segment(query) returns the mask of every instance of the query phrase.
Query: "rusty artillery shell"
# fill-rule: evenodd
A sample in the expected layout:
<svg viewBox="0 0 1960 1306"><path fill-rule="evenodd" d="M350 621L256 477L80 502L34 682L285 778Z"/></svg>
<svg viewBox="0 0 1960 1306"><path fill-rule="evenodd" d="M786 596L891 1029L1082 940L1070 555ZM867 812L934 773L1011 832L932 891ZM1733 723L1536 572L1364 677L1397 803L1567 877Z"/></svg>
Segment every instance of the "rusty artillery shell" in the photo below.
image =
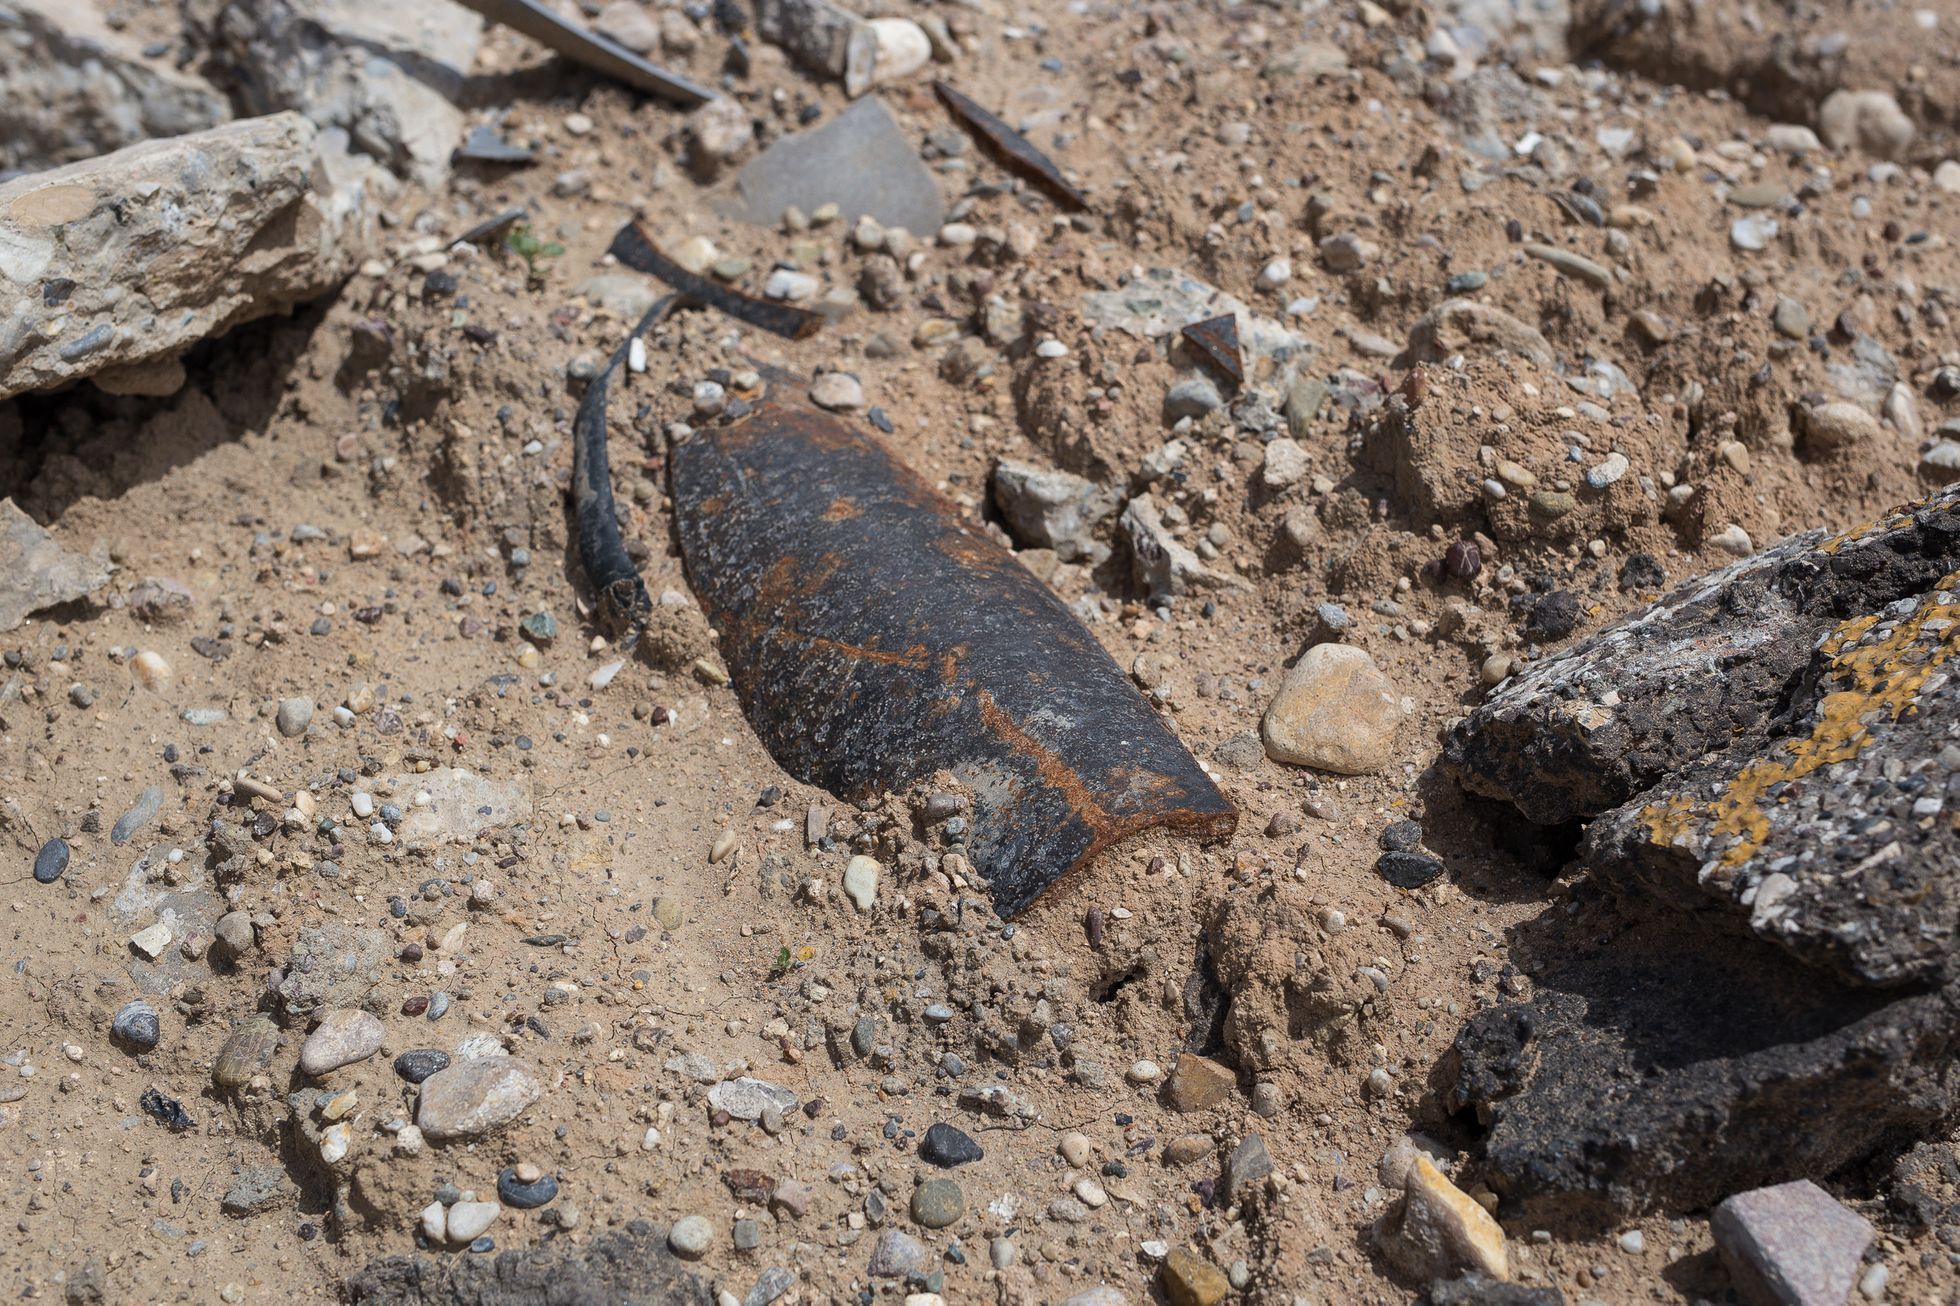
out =
<svg viewBox="0 0 1960 1306"><path fill-rule="evenodd" d="M241 1087L266 1068L278 1046L280 1032L276 1022L264 1015L253 1015L235 1027L223 1045L212 1069L212 1080L219 1088L230 1089Z"/></svg>
<svg viewBox="0 0 1960 1306"><path fill-rule="evenodd" d="M775 375L770 393L740 418L698 431L670 457L677 526L689 579L721 637L723 653L750 724L786 771L852 802L949 772L973 794L969 854L1003 916L1017 915L1066 874L1128 835L1154 826L1220 837L1235 829L1236 811L1100 646L1045 586L872 437L839 418L785 398L793 382Z"/></svg>

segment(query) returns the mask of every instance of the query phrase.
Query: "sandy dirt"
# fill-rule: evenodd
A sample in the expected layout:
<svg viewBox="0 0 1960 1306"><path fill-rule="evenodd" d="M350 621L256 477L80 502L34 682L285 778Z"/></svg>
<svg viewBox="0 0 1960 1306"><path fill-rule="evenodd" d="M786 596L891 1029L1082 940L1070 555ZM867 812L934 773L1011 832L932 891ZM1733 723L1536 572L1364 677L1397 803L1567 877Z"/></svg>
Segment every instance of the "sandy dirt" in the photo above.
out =
<svg viewBox="0 0 1960 1306"><path fill-rule="evenodd" d="M1440 734L1506 665L1586 632L1730 554L1722 541L1852 525L1929 487L1922 441L1960 409L1934 376L1955 357L1955 200L1928 180L1939 154L1781 156L1739 97L1595 65L1425 63L1421 6L937 6L964 46L939 72L1016 124L1083 184L1092 210L1071 219L971 146L929 165L973 244L918 239L887 310L862 304L795 345L689 311L649 335L646 370L617 378L610 449L625 532L664 611L670 670L638 658L592 688L611 659L569 533L570 422L584 380L624 336L630 308L577 292L635 215L670 249L704 235L757 292L777 259L854 288L870 260L841 222L790 233L726 220L688 169L679 114L556 64L510 33L490 35L478 67L514 97L472 114L540 152L529 169L462 169L443 194L403 197L377 257L332 300L201 346L172 399L113 398L85 386L0 407L0 484L72 549L105 543L118 569L108 589L8 634L0 770L7 866L0 1001L0 1273L28 1300L186 1301L330 1298L371 1258L415 1252L419 1216L444 1183L490 1197L504 1167L530 1163L558 1179L556 1200L488 1227L499 1252L695 1213L716 1235L695 1270L739 1301L769 1266L794 1273L788 1302L846 1302L925 1288L866 1276L883 1228L920 1238L946 1301L1055 1302L1102 1283L1132 1302L1163 1300L1165 1248L1197 1253L1253 1302L1408 1301L1420 1290L1381 1258L1372 1230L1395 1196L1377 1163L1415 1129L1476 1194L1476 1120L1449 1113L1448 1049L1465 1016L1531 986L1506 934L1571 889L1556 856L1527 856L1433 769ZM1145 836L1106 855L1011 924L995 918L944 828L915 825L903 794L862 812L781 772L750 729L689 600L664 481L667 442L703 382L765 365L855 373L902 457L1004 540L989 474L1008 457L1143 490L1146 460L1175 434L1188 452L1153 488L1212 567L1246 586L1150 606L1119 539L1099 566L1029 556L1241 809L1229 841ZM1297 332L1330 400L1299 432L1307 474L1277 492L1262 482L1263 444L1221 410L1176 433L1162 410L1184 356L1086 318L1083 299L1150 268L1182 268ZM1724 1299L1705 1211L1660 1212L1541 1230L1497 1211L1519 1280L1581 1302ZM1339 778L1239 750L1302 648L1332 637L1367 649L1412 709L1380 774ZM392 1059L486 1039L535 1066L543 1096L508 1127L477 1140L403 1147L416 1096ZM1951 1300L1949 1249L1889 1212L1883 1164L1818 1180L1877 1225L1891 1301ZM1538 334L1566 369L1460 344L1419 365L1406 351L1417 319L1452 295L1476 299ZM1856 23L1863 66L1953 71L1960 12L1938 5L1934 33L1889 6ZM761 46L734 91L769 136L847 101ZM1630 467L1615 488L1552 520L1482 489L1498 458L1570 482L1614 449ZM345 1006L381 1017L382 1050L315 1080L296 1067L310 1012ZM1130 1072L1192 1051L1233 1068L1232 1091L1191 1112ZM1413 817L1449 873L1411 892L1376 874L1383 828ZM707 1086L741 1073L787 1087L802 1105L763 1126L715 1116ZM263 1010L283 1028L271 1058L236 1092L211 1079L234 1023ZM482 217L520 203L555 257L446 245ZM915 142L959 134L921 76L877 91ZM1218 1199L1222 1159L1253 1131L1272 1152L1273 1177L1244 1202ZM1827 395L1873 414L1865 438L1826 449L1801 412ZM919 1138L939 1120L970 1133L985 1158L946 1172L920 1161ZM955 1179L965 1214L937 1232L907 1218L917 1180ZM137 997L160 1012L161 1042L141 1055L111 1039L111 1017ZM839 881L854 852L884 864L874 907L858 911ZM1004 348L981 325L995 295L1040 324ZM1530 241L1609 267L1607 289L1523 252ZM1526 634L1536 604L1569 592L1578 616L1554 637ZM241 1172L285 1175L248 1214L221 1209ZM703 23L699 49L667 61L712 83L725 42ZM406 813L384 843L352 812L356 792ZM35 883L35 852L57 835L74 849L62 880ZM1320 242L1350 232L1366 249L1358 270L1333 271ZM1451 542L1476 540L1483 569L1466 581L1439 566ZM1779 218L1760 253L1734 246L1734 222ZM111 831L154 785L159 810L119 842ZM237 955L212 935L228 910L253 927ZM1768 181L1785 208L1739 208L1732 192ZM281 701L317 704L303 735L277 728ZM142 1105L154 1089L194 1123L170 1130ZM154 961L129 940L161 919L172 937ZM1920 430L1878 416L1898 381ZM830 810L829 841L805 842L809 808ZM1778 301L1801 304L1807 325L1779 334ZM135 651L159 653L171 672L146 684ZM345 1156L321 1159L335 1120L348 1124Z"/></svg>

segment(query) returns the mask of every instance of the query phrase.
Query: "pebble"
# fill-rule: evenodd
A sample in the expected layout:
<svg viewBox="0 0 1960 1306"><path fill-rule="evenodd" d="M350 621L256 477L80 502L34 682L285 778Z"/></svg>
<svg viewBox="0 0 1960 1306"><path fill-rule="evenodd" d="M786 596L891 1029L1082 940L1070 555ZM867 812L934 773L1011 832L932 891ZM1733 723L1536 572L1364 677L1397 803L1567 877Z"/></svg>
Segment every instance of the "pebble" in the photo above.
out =
<svg viewBox="0 0 1960 1306"><path fill-rule="evenodd" d="M1521 248L1525 254L1544 262L1560 271L1584 281L1599 289L1609 289L1613 283L1612 274L1607 268L1591 259L1562 248L1527 241Z"/></svg>
<svg viewBox="0 0 1960 1306"><path fill-rule="evenodd" d="M1183 1113L1208 1110L1229 1101L1236 1086L1236 1077L1230 1069L1211 1059L1188 1052L1179 1054L1166 1086L1166 1096L1172 1108Z"/></svg>
<svg viewBox="0 0 1960 1306"><path fill-rule="evenodd" d="M947 1227L958 1221L965 1213L965 1198L959 1184L951 1179L932 1179L919 1184L914 1190L911 1202L912 1219L927 1229L939 1229Z"/></svg>
<svg viewBox="0 0 1960 1306"><path fill-rule="evenodd" d="M859 855L851 857L843 874L842 885L845 893L860 912L870 911L876 899L881 865L872 857Z"/></svg>
<svg viewBox="0 0 1960 1306"><path fill-rule="evenodd" d="M234 909L218 919L213 928L214 939L226 955L235 960L245 955L256 945L256 933L248 913Z"/></svg>
<svg viewBox="0 0 1960 1306"><path fill-rule="evenodd" d="M452 1205L447 1212L447 1240L456 1243L469 1243L485 1232L501 1213L501 1207L495 1202L463 1201Z"/></svg>
<svg viewBox="0 0 1960 1306"><path fill-rule="evenodd" d="M1446 865L1439 859L1420 852L1396 850L1383 853L1376 863L1377 873L1390 883L1400 888L1415 889L1432 882L1443 874Z"/></svg>
<svg viewBox="0 0 1960 1306"><path fill-rule="evenodd" d="M161 1034L160 1017L156 1009L144 1000L138 999L124 1004L115 1014L112 1020L111 1031L113 1036L127 1046L139 1052L149 1051L159 1043Z"/></svg>
<svg viewBox="0 0 1960 1306"><path fill-rule="evenodd" d="M153 650L141 650L131 660L130 665L135 676L144 687L154 692L159 691L170 682L174 675L174 670L168 660Z"/></svg>
<svg viewBox="0 0 1960 1306"><path fill-rule="evenodd" d="M60 878L68 868L71 858L70 846L63 838L55 837L45 842L37 854L33 869L34 880L43 884L52 883Z"/></svg>
<svg viewBox="0 0 1960 1306"><path fill-rule="evenodd" d="M111 832L112 845L120 846L126 843L156 816L161 807L163 799L163 790L157 786L148 786L140 793L134 805L115 822Z"/></svg>
<svg viewBox="0 0 1960 1306"><path fill-rule="evenodd" d="M989 1246L989 1261L996 1270L1005 1270L1015 1264L1018 1257L1018 1249L1010 1237L998 1236L991 1239Z"/></svg>
<svg viewBox="0 0 1960 1306"><path fill-rule="evenodd" d="M1730 241L1737 249L1749 252L1761 252L1780 231L1779 223L1773 218L1753 215L1735 219L1730 228Z"/></svg>
<svg viewBox="0 0 1960 1306"><path fill-rule="evenodd" d="M1222 407L1223 399L1215 384L1207 377L1199 375L1183 378L1170 387L1164 401L1164 410L1167 420L1174 422L1186 417L1199 418Z"/></svg>
<svg viewBox="0 0 1960 1306"><path fill-rule="evenodd" d="M834 411L856 411L864 406L865 396L861 382L851 373L840 371L826 371L817 376L809 388L809 397L817 406Z"/></svg>
<svg viewBox="0 0 1960 1306"><path fill-rule="evenodd" d="M1078 1169L1087 1165L1091 1155L1091 1143L1087 1136L1079 1132L1070 1132L1062 1137L1059 1144L1060 1154L1070 1166Z"/></svg>
<svg viewBox="0 0 1960 1306"><path fill-rule="evenodd" d="M365 1059L379 1050L384 1038L384 1028L377 1018L364 1010L342 1009L329 1012L303 1043L299 1057L301 1071L310 1077L319 1077L339 1068Z"/></svg>
<svg viewBox="0 0 1960 1306"><path fill-rule="evenodd" d="M1625 1253L1637 1255L1643 1253L1645 1247L1643 1233L1639 1230L1630 1230L1621 1234L1617 1240L1620 1247Z"/></svg>
<svg viewBox="0 0 1960 1306"><path fill-rule="evenodd" d="M277 1048L279 1040L279 1029L272 1019L264 1015L256 1015L248 1018L235 1027L222 1046L212 1068L212 1081L220 1088L236 1088L245 1084L266 1067Z"/></svg>
<svg viewBox="0 0 1960 1306"><path fill-rule="evenodd" d="M503 1055L488 1055L456 1063L432 1074L421 1083L416 1123L431 1140L482 1136L507 1124L542 1097L543 1089L533 1069L521 1059Z"/></svg>
<svg viewBox="0 0 1960 1306"><path fill-rule="evenodd" d="M928 1127L919 1146L919 1156L928 1163L946 1168L951 1168L982 1159L985 1152L972 1137L950 1124L939 1122Z"/></svg>
<svg viewBox="0 0 1960 1306"><path fill-rule="evenodd" d="M419 1221L421 1230L424 1236L431 1244L438 1245L447 1242L447 1209L439 1200L431 1203L420 1212Z"/></svg>
<svg viewBox="0 0 1960 1306"><path fill-rule="evenodd" d="M925 31L918 23L906 18L887 17L870 20L869 26L875 39L875 55L872 65L874 84L884 84L905 78L925 67L932 57L932 44Z"/></svg>
<svg viewBox="0 0 1960 1306"><path fill-rule="evenodd" d="M924 1274L930 1262L928 1250L918 1239L903 1231L895 1228L885 1230L878 1236L866 1272L874 1278L907 1278L916 1274Z"/></svg>
<svg viewBox="0 0 1960 1306"><path fill-rule="evenodd" d="M677 1255L690 1260L699 1258L705 1254L713 1243L715 1231L711 1223L700 1215L686 1215L675 1221L668 1233L668 1245Z"/></svg>
<svg viewBox="0 0 1960 1306"><path fill-rule="evenodd" d="M1774 124L1765 132L1765 143L1772 149L1784 154L1798 156L1820 152L1824 146L1815 132L1807 126L1792 124Z"/></svg>
<svg viewBox="0 0 1960 1306"><path fill-rule="evenodd" d="M1247 1135L1234 1149L1226 1163L1220 1187L1220 1194L1228 1206L1241 1203L1253 1192L1256 1185L1272 1173L1273 1166L1270 1154L1261 1136L1255 1133Z"/></svg>
<svg viewBox="0 0 1960 1306"><path fill-rule="evenodd" d="M777 269L765 280L764 293L767 298L792 302L799 302L815 298L821 287L820 282L813 276L784 269Z"/></svg>
<svg viewBox="0 0 1960 1306"><path fill-rule="evenodd" d="M532 1209L546 1205L555 1198L559 1190L558 1180L539 1171L537 1167L525 1164L507 1167L500 1172L497 1183L498 1196L504 1204L517 1209Z"/></svg>
<svg viewBox="0 0 1960 1306"><path fill-rule="evenodd" d="M314 701L304 696L282 700L279 704L275 716L276 727L282 736L290 738L304 735L316 710Z"/></svg>
<svg viewBox="0 0 1960 1306"><path fill-rule="evenodd" d="M1158 1064L1151 1060L1143 1059L1132 1063L1127 1072L1127 1077L1132 1083L1141 1084L1153 1083L1161 1077L1162 1071Z"/></svg>
<svg viewBox="0 0 1960 1306"><path fill-rule="evenodd" d="M1857 404L1839 401L1822 404L1802 411L1802 425L1805 448L1811 452L1825 453L1848 449L1880 439L1882 432L1876 419Z"/></svg>
<svg viewBox="0 0 1960 1306"><path fill-rule="evenodd" d="M1292 266L1290 260L1283 258L1277 258L1265 265L1258 276L1258 284L1264 289L1276 289L1286 284L1292 278Z"/></svg>
<svg viewBox="0 0 1960 1306"><path fill-rule="evenodd" d="M1789 339L1801 341L1807 337L1810 327L1810 316L1808 310L1801 302L1788 297L1778 296L1772 315L1772 324L1779 333Z"/></svg>
<svg viewBox="0 0 1960 1306"><path fill-rule="evenodd" d="M1162 1279L1166 1300L1173 1306L1214 1306L1231 1292L1229 1280L1214 1264L1180 1247L1171 1249L1163 1262Z"/></svg>
<svg viewBox="0 0 1960 1306"><path fill-rule="evenodd" d="M1405 716L1392 684L1365 651L1348 645L1327 643L1310 647L1287 673L1261 724L1267 754L1276 761L1350 775L1370 774L1386 768L1393 756L1396 732Z"/></svg>
<svg viewBox="0 0 1960 1306"><path fill-rule="evenodd" d="M1603 490L1620 480L1629 469L1629 459L1622 453L1616 451L1609 454L1605 460L1586 471L1584 478L1589 487L1596 490Z"/></svg>

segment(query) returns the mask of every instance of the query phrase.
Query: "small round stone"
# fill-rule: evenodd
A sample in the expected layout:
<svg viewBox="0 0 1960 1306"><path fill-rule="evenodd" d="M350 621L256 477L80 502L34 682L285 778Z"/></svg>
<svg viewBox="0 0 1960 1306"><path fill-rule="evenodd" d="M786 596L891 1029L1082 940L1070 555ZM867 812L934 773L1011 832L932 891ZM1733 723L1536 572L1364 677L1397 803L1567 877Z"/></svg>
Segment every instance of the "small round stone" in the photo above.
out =
<svg viewBox="0 0 1960 1306"><path fill-rule="evenodd" d="M547 1204L557 1196L559 1185L555 1178L541 1173L533 1166L521 1165L506 1168L499 1173L497 1188L499 1197L505 1205L519 1209L533 1209Z"/></svg>
<svg viewBox="0 0 1960 1306"><path fill-rule="evenodd" d="M984 1151L974 1139L954 1126L942 1122L931 1125L926 1131L919 1148L919 1157L931 1164L946 1168L951 1168L982 1159Z"/></svg>
<svg viewBox="0 0 1960 1306"><path fill-rule="evenodd" d="M71 855L70 845L63 839L56 837L47 841L38 852L34 865L33 872L36 881L43 884L53 883L63 875L69 866Z"/></svg>
<svg viewBox="0 0 1960 1306"><path fill-rule="evenodd" d="M112 1021L112 1033L117 1040L139 1052L151 1050L159 1043L161 1032L159 1012L144 1000L134 1000L127 1003L117 1011Z"/></svg>
<svg viewBox="0 0 1960 1306"><path fill-rule="evenodd" d="M275 718L278 731L282 736L291 738L305 734L315 712L314 701L303 696L280 701Z"/></svg>
<svg viewBox="0 0 1960 1306"><path fill-rule="evenodd" d="M714 1239L714 1228L708 1220L698 1215L689 1215L676 1220L668 1232L669 1247L678 1255L688 1259L697 1259L706 1253Z"/></svg>
<svg viewBox="0 0 1960 1306"><path fill-rule="evenodd" d="M1145 1084L1154 1082L1161 1077L1162 1071L1156 1062L1146 1059L1135 1061L1127 1073L1129 1079L1134 1083Z"/></svg>
<svg viewBox="0 0 1960 1306"><path fill-rule="evenodd" d="M964 1195L958 1183L949 1179L933 1179L920 1184L914 1191L911 1203L912 1218L919 1224L930 1229L940 1229L952 1225L964 1215L965 1209Z"/></svg>
<svg viewBox="0 0 1960 1306"><path fill-rule="evenodd" d="M396 1073L410 1084L418 1084L449 1065L451 1060L448 1054L438 1049L423 1048L405 1051L396 1057L393 1064Z"/></svg>

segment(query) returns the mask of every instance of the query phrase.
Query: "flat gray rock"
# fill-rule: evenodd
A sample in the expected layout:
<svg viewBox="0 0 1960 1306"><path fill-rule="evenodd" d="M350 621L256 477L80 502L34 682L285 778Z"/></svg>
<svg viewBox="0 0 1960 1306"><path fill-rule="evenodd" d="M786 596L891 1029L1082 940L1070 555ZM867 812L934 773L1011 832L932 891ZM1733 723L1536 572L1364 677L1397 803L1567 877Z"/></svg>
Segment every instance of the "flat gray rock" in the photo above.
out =
<svg viewBox="0 0 1960 1306"><path fill-rule="evenodd" d="M666 1246L663 1231L645 1220L633 1220L624 1229L600 1233L576 1247L558 1241L539 1248L505 1252L492 1256L459 1256L434 1259L417 1256L378 1257L344 1282L347 1300L360 1306L535 1306L539 1303L561 1303L565 1306L712 1306L716 1298L709 1283L680 1264Z"/></svg>
<svg viewBox="0 0 1960 1306"><path fill-rule="evenodd" d="M770 1105L785 1114L797 1106L797 1095L788 1088L750 1077L742 1077L717 1083L708 1093L710 1104L728 1112L731 1118L748 1121L757 1120Z"/></svg>
<svg viewBox="0 0 1960 1306"><path fill-rule="evenodd" d="M1807 1179L1735 1195L1717 1206L1711 1220L1711 1232L1740 1298L1751 1306L1842 1306L1850 1297L1860 1272L1863 1254L1875 1237L1872 1226Z"/></svg>
<svg viewBox="0 0 1960 1306"><path fill-rule="evenodd" d="M66 550L44 529L9 499L0 500L0 633L16 629L34 612L79 598L101 587L110 579L106 557L88 557Z"/></svg>
<svg viewBox="0 0 1960 1306"><path fill-rule="evenodd" d="M794 206L808 214L826 203L838 203L844 223L867 213L885 227L899 227L918 235L932 235L945 223L945 206L936 180L920 159L917 149L878 97L867 95L821 126L780 138L741 170L736 179L736 193L718 206L728 216L763 226L776 227L786 207Z"/></svg>

